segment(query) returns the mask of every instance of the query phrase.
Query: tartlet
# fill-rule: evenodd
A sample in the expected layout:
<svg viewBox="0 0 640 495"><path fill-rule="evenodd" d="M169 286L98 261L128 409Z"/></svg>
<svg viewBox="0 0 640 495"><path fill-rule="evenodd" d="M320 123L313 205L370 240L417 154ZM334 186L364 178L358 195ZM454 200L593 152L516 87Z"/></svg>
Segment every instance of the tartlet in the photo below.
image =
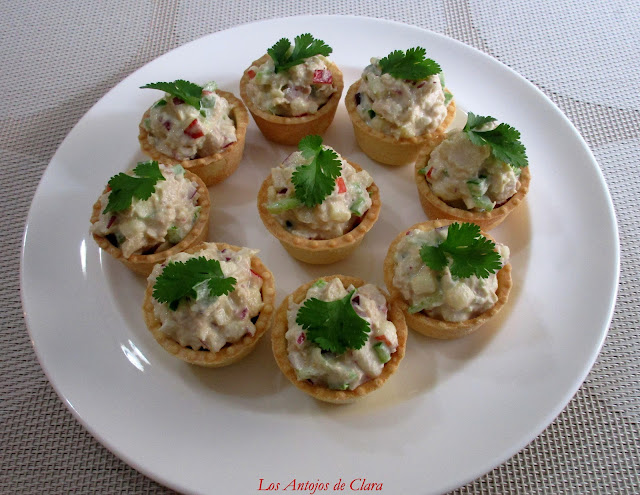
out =
<svg viewBox="0 0 640 495"><path fill-rule="evenodd" d="M423 312L413 313L408 312L409 304L393 283L395 268L394 258L398 244L405 236L407 232L416 229L427 231L450 225L454 221L448 220L433 220L416 224L398 234L389 247L383 266L385 284L392 298L401 310L406 320L408 327L426 336L439 339L455 339L468 335L490 320L505 306L512 286L511 269L510 263L505 264L497 273L498 288L496 292L497 300L492 307L475 317L467 320L455 322L432 318ZM483 232L483 236L493 241L492 237Z"/></svg>
<svg viewBox="0 0 640 495"><path fill-rule="evenodd" d="M293 117L278 116L260 109L252 101L247 92L247 85L250 79L249 69L245 70L240 82L240 94L258 127L266 139L279 144L290 145L295 145L304 137L311 134L322 135L333 121L344 87L343 76L339 68L332 61L326 60L327 65L333 77L333 85L336 91L332 94L326 103L320 107L316 113L308 115ZM269 59L270 55L266 54L254 61L250 66L260 66Z"/></svg>
<svg viewBox="0 0 640 495"><path fill-rule="evenodd" d="M241 100L235 97L232 93L216 89L215 93L226 99L232 108L230 117L235 123L237 141L229 145L221 151L212 155L184 160L177 159L159 152L148 140L149 134L144 125L145 119L149 118L149 109L145 112L139 125L139 134L138 138L142 151L150 157L163 163L172 165L179 164L189 171L199 176L207 186L213 185L221 182L233 174L242 160L245 144L246 132L249 118L247 110Z"/></svg>
<svg viewBox="0 0 640 495"><path fill-rule="evenodd" d="M520 185L516 193L505 202L489 211L474 211L456 207L446 203L433 192L424 174L419 171L426 167L429 161L431 153L435 147L422 149L415 163L414 177L421 206L427 216L432 219L446 219L464 222L471 222L479 225L482 230L486 232L500 225L507 217L513 211L522 203L528 192L530 185L530 172L528 166L521 169L519 180Z"/></svg>
<svg viewBox="0 0 640 495"><path fill-rule="evenodd" d="M429 133L413 137L394 137L372 128L361 119L357 111L356 96L360 86L360 78L349 87L345 99L345 103L353 128L357 143L364 153L372 159L386 165L401 166L414 162L422 149L431 150L444 138L447 129L454 119L456 111L455 99L451 100L447 106L447 115L437 129Z"/></svg>
<svg viewBox="0 0 640 495"><path fill-rule="evenodd" d="M405 353L408 332L404 317L398 305L390 299L384 291L379 291L386 297L388 310L387 319L395 325L398 338L398 347L389 360L384 366L381 374L351 390L333 390L323 386L315 385L306 380L299 380L288 356L287 343L285 336L288 329L287 313L290 300L297 304L305 299L307 292L311 286L321 280L329 281L335 278L339 278L345 287L352 285L357 288L367 284L364 280L355 277L340 275L332 275L318 278L301 286L285 298L275 313L271 329L272 350L277 363L284 375L298 388L304 392L321 401L339 404L352 402L380 388L397 369Z"/></svg>
<svg viewBox="0 0 640 495"><path fill-rule="evenodd" d="M275 282L272 274L257 256L251 256L251 270L263 279L261 291L263 306L255 323L256 330L254 335L245 334L238 342L227 344L218 351L214 352L204 349L196 349L182 346L175 340L160 330L161 323L155 315L152 301L153 295L153 284L148 282L142 307L145 322L156 341L168 352L188 363L205 367L222 367L235 363L249 354L269 327L273 316L275 297ZM219 249L229 249L238 251L243 248L225 243L215 243ZM187 253L194 254L206 247L206 243L201 243L186 250Z"/></svg>
<svg viewBox="0 0 640 495"><path fill-rule="evenodd" d="M322 240L307 239L293 234L285 229L265 207L268 200L268 189L274 183L270 174L263 183L258 193L257 204L260 217L267 230L278 240L291 256L301 261L311 264L330 264L350 256L361 243L365 235L373 226L378 218L381 206L379 191L378 187L373 182L367 189L372 201L371 207L365 212L360 221L352 230L341 236L332 239ZM346 161L358 171L363 170L360 166L348 160Z"/></svg>
<svg viewBox="0 0 640 495"><path fill-rule="evenodd" d="M184 251L196 244L204 241L207 237L209 228L210 202L207 188L201 178L185 169L185 177L197 184L198 199L197 204L200 208L199 215L189 233L178 243L165 250L148 254L133 254L126 258L121 249L112 243L107 237L93 233L93 237L98 246L136 273L141 275L148 276L156 264L164 262L167 258L179 252ZM93 224L97 222L103 209L99 198L93 206L90 222ZM109 191L108 186L103 190L103 194Z"/></svg>

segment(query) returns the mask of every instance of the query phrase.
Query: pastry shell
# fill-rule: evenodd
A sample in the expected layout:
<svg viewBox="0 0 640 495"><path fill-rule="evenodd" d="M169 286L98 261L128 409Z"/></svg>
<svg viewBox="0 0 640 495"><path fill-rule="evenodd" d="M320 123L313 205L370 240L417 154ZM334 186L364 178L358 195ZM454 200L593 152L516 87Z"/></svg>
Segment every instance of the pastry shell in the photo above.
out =
<svg viewBox="0 0 640 495"><path fill-rule="evenodd" d="M221 151L212 155L188 160L180 160L159 152L148 140L149 133L144 126L144 120L149 118L149 109L145 112L139 125L139 134L138 138L142 151L151 158L165 164L173 165L178 164L199 176L207 186L213 185L223 181L234 173L242 159L245 145L245 140L248 123L248 113L242 101L229 92L216 90L217 95L225 98L229 102L231 109L231 118L235 123L237 140Z"/></svg>
<svg viewBox="0 0 640 495"><path fill-rule="evenodd" d="M416 183L421 206L428 217L432 219L447 219L465 222L471 222L480 226L483 231L488 231L500 225L512 211L522 203L530 187L530 176L529 167L522 167L519 179L520 185L515 194L502 205L488 212L466 210L449 205L438 197L432 190L425 176L417 172L427 165L433 149L424 149L420 153L415 163L414 178Z"/></svg>
<svg viewBox="0 0 640 495"><path fill-rule="evenodd" d="M137 274L148 276L151 272L155 264L163 262L169 257L179 252L186 250L195 244L202 242L207 238L209 227L210 201L208 190L204 183L197 175L185 170L185 178L197 183L198 199L197 206L200 206L200 213L190 232L178 243L166 250L149 254L133 254L127 258L124 257L121 249L113 244L104 236L96 234L92 234L95 241L100 247ZM100 198L94 204L90 221L92 225L99 220L102 208ZM102 193L108 192L108 187Z"/></svg>
<svg viewBox="0 0 640 495"><path fill-rule="evenodd" d="M251 270L258 274L263 280L261 292L264 305L255 324L256 331L253 336L246 334L237 342L226 345L217 352L201 349L195 350L190 347L183 346L160 330L161 323L155 316L152 300L153 284L149 282L146 289L142 308L145 322L149 330L153 335L155 339L165 350L188 363L205 367L222 367L235 363L250 353L269 327L273 315L275 298L275 282L272 274L257 256L252 256L251 261ZM237 246L221 243L216 243L219 249L229 249L237 251L243 248ZM206 248L206 243L201 243L185 251L192 254Z"/></svg>
<svg viewBox="0 0 640 495"><path fill-rule="evenodd" d="M447 107L447 115L438 128L430 133L419 136L399 138L385 134L371 127L363 121L357 111L355 97L359 89L361 81L360 78L350 86L345 99L345 104L352 123L357 143L364 153L372 159L386 165L401 166L414 162L418 156L419 151L424 148L430 150L434 148L444 139L445 132L454 119L456 111L455 99L451 100Z"/></svg>
<svg viewBox="0 0 640 495"><path fill-rule="evenodd" d="M410 328L426 336L439 339L455 339L470 334L497 314L506 304L512 286L511 265L508 263L499 270L497 274L498 287L496 293L498 299L493 307L475 317L468 320L457 322L451 322L429 317L424 312L414 313L408 313L409 304L404 300L400 291L394 286L393 281L395 269L395 254L398 244L408 231L415 229L426 231L451 224L453 220L433 220L416 224L401 232L391 244L385 258L383 267L385 283L393 299L401 309ZM483 232L484 236L495 242L492 237Z"/></svg>
<svg viewBox="0 0 640 495"><path fill-rule="evenodd" d="M322 135L333 121L344 88L343 75L339 68L332 62L327 59L327 66L332 74L333 80L332 84L336 89L325 104L321 106L315 114L293 117L278 116L260 109L256 106L248 95L247 86L249 81L248 68L244 73L240 81L240 92L241 96L258 127L266 139L279 144L290 145L297 145L302 138L308 135ZM266 54L253 62L250 66L260 66L268 60L270 55Z"/></svg>
<svg viewBox="0 0 640 495"><path fill-rule="evenodd" d="M258 193L257 204L261 220L272 235L276 237L291 256L301 261L311 264L328 264L336 262L350 256L361 243L365 235L373 226L377 220L380 212L381 204L378 187L373 182L367 189L372 200L372 205L365 213L357 226L347 233L335 238L326 240L311 240L293 234L287 231L267 209L265 205L268 201L268 190L272 183L272 178L270 174L262 185ZM362 171L361 167L352 162L348 161L357 171Z"/></svg>
<svg viewBox="0 0 640 495"><path fill-rule="evenodd" d="M351 285L357 288L367 283L363 280L354 277L339 275L320 277L301 286L288 296L284 300L276 311L271 329L272 348L277 364L285 376L299 389L319 400L332 403L348 403L360 398L380 388L397 369L405 354L408 331L404 316L398 305L392 301L385 292L380 290L387 300L388 310L387 319L395 325L398 338L398 348L391 356L391 360L385 364L381 373L378 377L364 383L352 390L332 390L322 386L314 385L306 380L298 380L296 373L289 360L285 335L288 329L288 322L287 313L290 299L297 304L304 300L307 292L312 285L321 279L328 281L338 277L346 288Z"/></svg>

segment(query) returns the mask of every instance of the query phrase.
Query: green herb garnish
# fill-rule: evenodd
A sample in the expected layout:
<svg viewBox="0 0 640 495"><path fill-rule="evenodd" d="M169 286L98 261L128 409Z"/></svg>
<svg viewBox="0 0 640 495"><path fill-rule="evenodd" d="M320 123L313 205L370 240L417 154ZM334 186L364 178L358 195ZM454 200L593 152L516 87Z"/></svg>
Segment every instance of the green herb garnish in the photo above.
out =
<svg viewBox="0 0 640 495"><path fill-rule="evenodd" d="M322 40L316 39L309 33L305 33L295 37L293 50L291 44L287 38L282 38L266 51L274 62L275 69L275 73L279 73L292 67L303 63L308 58L317 55L329 56L333 49Z"/></svg>
<svg viewBox="0 0 640 495"><path fill-rule="evenodd" d="M441 72L441 68L434 60L425 58L426 50L421 47L407 49L406 53L400 50L396 50L378 61L383 73L388 73L392 76L398 79L404 79L414 81L418 81Z"/></svg>
<svg viewBox="0 0 640 495"><path fill-rule="evenodd" d="M490 274L495 273L502 267L500 254L495 250L495 243L483 236L478 225L470 223L451 223L448 228L448 234L446 240L436 246L432 246L425 244L420 248L420 255L425 265L434 270L440 271L449 265L452 276L461 279L475 275L479 278L487 278Z"/></svg>
<svg viewBox="0 0 640 495"><path fill-rule="evenodd" d="M236 281L233 277L225 278L218 260L209 259L202 257L192 258L184 262L170 262L157 278L153 288L153 296L158 302L167 303L170 309L174 311L178 308L180 301L187 299L196 300L198 295L196 287L205 283L210 297L225 295L233 291Z"/></svg>
<svg viewBox="0 0 640 495"><path fill-rule="evenodd" d="M180 99L189 105L199 110L201 109L201 100L203 88L197 84L184 80L178 80L171 82L161 82L151 83L141 87L142 88L158 89Z"/></svg>
<svg viewBox="0 0 640 495"><path fill-rule="evenodd" d="M134 171L135 176L124 173L120 173L114 176L109 180L108 184L111 190L108 203L102 213L122 211L130 207L134 197L140 200L147 200L155 191L156 182L166 180L161 172L157 161L139 162Z"/></svg>
<svg viewBox="0 0 640 495"><path fill-rule="evenodd" d="M369 323L358 315L350 302L355 289L343 298L335 301L327 302L314 298L308 299L298 311L296 321L306 332L306 338L324 350L338 354L342 354L348 349L359 349L365 344L370 328Z"/></svg>
<svg viewBox="0 0 640 495"><path fill-rule="evenodd" d="M341 162L336 152L322 146L322 138L317 135L310 135L303 138L299 143L298 147L302 154L310 163L298 166L292 175L292 181L295 187L295 195L305 206L310 207L320 204L334 190L336 179L340 176L341 168Z"/></svg>
<svg viewBox="0 0 640 495"><path fill-rule="evenodd" d="M466 125L463 130L467 135L473 144L480 146L489 145L492 153L495 158L517 168L528 166L528 159L526 155L526 148L520 141L520 132L503 122L493 129L482 130L482 127L489 123L495 122L497 120L490 116L477 116L469 111Z"/></svg>

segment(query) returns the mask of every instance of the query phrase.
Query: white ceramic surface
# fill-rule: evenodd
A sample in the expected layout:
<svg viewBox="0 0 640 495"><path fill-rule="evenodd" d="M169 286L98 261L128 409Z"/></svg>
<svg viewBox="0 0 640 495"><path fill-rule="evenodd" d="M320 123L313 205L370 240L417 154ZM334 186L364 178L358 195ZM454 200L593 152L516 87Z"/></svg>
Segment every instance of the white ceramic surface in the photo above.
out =
<svg viewBox="0 0 640 495"><path fill-rule="evenodd" d="M105 95L77 124L52 159L35 194L25 233L21 275L23 304L35 351L50 382L77 419L111 451L145 474L183 493L262 494L271 482L282 490L292 482L328 483L328 493L341 478L346 493L362 486L360 479L383 484L383 494L427 494L444 492L474 479L509 458L539 434L565 406L585 378L603 342L611 318L618 279L619 248L613 206L597 163L574 127L538 89L494 59L451 39L407 25L366 18L321 16L269 20L213 34L183 46L142 67ZM162 94L139 87L146 83L183 78L202 83L214 78L222 89L237 93L242 70L282 36L292 37L310 31L334 47L333 59L343 70L347 88L373 56L420 45L442 66L460 108L504 120L520 130L531 162L532 185L526 204L491 234L511 247L514 285L510 301L498 319L464 340L438 342L411 333L401 368L380 391L354 405L335 407L316 402L289 384L280 373L271 354L268 336L247 359L226 369L208 370L191 367L162 351L145 327L140 310L145 281L99 250L88 233L91 206L110 177L144 159L137 144L137 126L143 111ZM278 302L299 285L321 274L345 273L383 285L382 262L389 243L401 229L426 219L419 204L410 167L388 168L370 161L358 148L343 104L324 141L371 172L380 189L383 207L379 220L354 256L334 265L313 268L291 259L260 223L255 204L257 189L272 167L293 149L268 143L251 122L244 159L235 176L211 189L212 207L210 239L259 248L261 257L277 278Z"/></svg>

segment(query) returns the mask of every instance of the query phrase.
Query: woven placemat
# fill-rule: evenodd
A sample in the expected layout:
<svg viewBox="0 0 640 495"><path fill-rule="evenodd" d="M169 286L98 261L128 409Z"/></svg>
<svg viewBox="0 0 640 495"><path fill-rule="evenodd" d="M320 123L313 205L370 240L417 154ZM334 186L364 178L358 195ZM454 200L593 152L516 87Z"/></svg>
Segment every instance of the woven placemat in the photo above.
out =
<svg viewBox="0 0 640 495"><path fill-rule="evenodd" d="M621 268L619 295L609 334L591 374L565 410L535 441L503 465L454 493L640 493L640 296L638 240L640 233L640 215L634 201L640 196L640 71L636 70L640 54L640 2L584 0L580 1L520 0L375 1L369 2L324 0L311 5L294 1L268 2L249 0L226 2L162 0L114 1L25 0L2 3L0 21L5 69L0 77L0 153L2 164L0 179L1 230L0 269L0 302L4 311L0 325L0 493L14 494L119 493L173 493L135 471L106 450L76 422L49 385L31 347L23 319L18 280L20 250L27 211L41 175L61 141L79 119L105 92L145 63L175 47L209 33L255 20L304 14L348 14L392 19L443 33L486 52L521 73L550 97L578 128L596 156L613 197L620 226Z"/></svg>

